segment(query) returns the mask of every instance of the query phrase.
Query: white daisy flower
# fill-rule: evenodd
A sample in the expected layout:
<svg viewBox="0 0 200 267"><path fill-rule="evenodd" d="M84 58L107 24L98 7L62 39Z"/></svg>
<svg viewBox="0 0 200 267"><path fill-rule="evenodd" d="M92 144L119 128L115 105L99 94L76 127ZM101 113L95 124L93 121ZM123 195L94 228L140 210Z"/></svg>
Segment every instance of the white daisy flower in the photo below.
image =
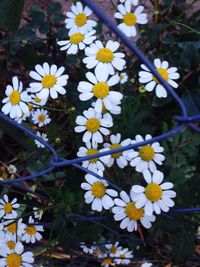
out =
<svg viewBox="0 0 200 267"><path fill-rule="evenodd" d="M148 262L144 262L140 267L149 267L153 266L153 264Z"/></svg>
<svg viewBox="0 0 200 267"><path fill-rule="evenodd" d="M10 240L17 241L15 240L22 238L20 237L24 234L24 230L26 226L23 222L22 224L22 219L18 219L20 220L14 221L12 220L4 221L4 228L5 226L4 231L5 229L6 233L10 239Z"/></svg>
<svg viewBox="0 0 200 267"><path fill-rule="evenodd" d="M110 135L110 131L106 128L109 128L113 126L113 122L111 116L103 116L99 113L96 113L94 109L93 108L89 108L89 109L84 111L83 114L85 116L77 116L76 121L77 124L79 125L75 127L75 132L85 132L83 136L83 142L88 143L91 139L93 145L96 143L102 143L103 139L102 134L105 135Z"/></svg>
<svg viewBox="0 0 200 267"><path fill-rule="evenodd" d="M3 199L0 199L0 218L4 217L6 219L15 219L17 216L16 208L17 209L19 208L19 204L17 202L17 198L15 198L11 201L9 201L8 196L5 194L3 197Z"/></svg>
<svg viewBox="0 0 200 267"><path fill-rule="evenodd" d="M126 151L120 152L112 154L111 153L110 159L107 165L109 167L110 167L114 164L115 160L119 168L123 168L127 166L128 165L128 161L127 161L130 150ZM110 136L110 142L112 143L105 143L104 146L105 148L109 148L111 150L123 147L131 144L131 139L129 138L122 141L121 140L121 134L118 133L118 134Z"/></svg>
<svg viewBox="0 0 200 267"><path fill-rule="evenodd" d="M24 233L21 239L23 241L27 243L35 243L35 242L40 240L42 239L42 235L39 233L41 232L45 231L44 230L42 225L34 225L34 220L30 215L29 220L29 225L26 226L24 230Z"/></svg>
<svg viewBox="0 0 200 267"><path fill-rule="evenodd" d="M108 111L105 106L106 105L102 104L102 112L100 113L104 114L108 113L108 112L114 115L119 115L121 113L121 109L120 104L121 106L121 101L117 102L119 103L112 103L112 109L111 109ZM91 104L93 108L95 107L96 103L97 102L92 102L92 104Z"/></svg>
<svg viewBox="0 0 200 267"><path fill-rule="evenodd" d="M35 132L37 133L35 134L43 140L43 141L48 142L48 138L46 133ZM34 140L35 143L38 148L45 148L45 147L40 141L36 140Z"/></svg>
<svg viewBox="0 0 200 267"><path fill-rule="evenodd" d="M95 67L98 69L102 70L102 68L105 68L109 74L114 75L115 73L115 69L119 70L117 71L121 71L123 70L126 63L124 59L125 55L124 53L116 52L116 51L119 47L119 42L109 40L106 44L105 48L103 44L101 41L96 41L88 47L85 49L85 53L86 57L83 59L83 63L85 63L87 68L91 69Z"/></svg>
<svg viewBox="0 0 200 267"><path fill-rule="evenodd" d="M50 123L51 121L50 117L49 119L48 111L43 109L38 109L32 112L32 120L34 124L38 124L39 127L41 127Z"/></svg>
<svg viewBox="0 0 200 267"><path fill-rule="evenodd" d="M156 78L144 64L142 64L141 67L143 70L139 72L139 82L143 84L147 84L145 86L146 91L150 92L154 90L155 87L156 96L160 98L166 98L167 96L167 92L165 89ZM173 80L179 79L180 77L176 67L170 67L169 69L169 63L166 61L161 62L160 58L156 58L155 60L154 58L154 64L157 71L165 81L169 83L173 88L178 88L178 84Z"/></svg>
<svg viewBox="0 0 200 267"><path fill-rule="evenodd" d="M119 228L123 229L127 228L127 232L132 232L137 230L137 226L139 220L143 226L148 229L152 226L151 223L155 221L155 215L147 216L145 213L143 208L137 208L135 202L133 198L133 194L131 192L130 197L126 192L122 191L121 190L120 195L121 198L117 198L113 200L116 206L111 210L114 214L114 219L117 221L122 221Z"/></svg>
<svg viewBox="0 0 200 267"><path fill-rule="evenodd" d="M157 142L151 143L153 144L143 146L138 148L138 152L133 150L129 153L128 157L131 159L130 164L133 168L134 167L137 172L142 172L147 169L148 169L152 172L153 172L157 169L156 164L160 165L164 164L162 163L165 159L165 155L164 157L161 153L164 151L164 148L160 146L161 145ZM152 136L148 134L147 134L144 139L141 135L137 135L134 140L131 141L132 144L134 144L148 140L152 138Z"/></svg>
<svg viewBox="0 0 200 267"><path fill-rule="evenodd" d="M120 83L123 84L127 82L128 80L128 76L126 72L122 72L120 75Z"/></svg>
<svg viewBox="0 0 200 267"><path fill-rule="evenodd" d="M77 54L79 49L82 50L84 50L86 46L91 44L96 38L96 36L94 34L97 32L94 30L91 31L86 33L84 33L80 31L74 31L69 34L69 40L65 40L59 41L56 43L61 47L60 50L62 51L67 50L67 54Z"/></svg>
<svg viewBox="0 0 200 267"><path fill-rule="evenodd" d="M43 210L36 207L33 207L34 214L33 212L34 216L34 218L40 220L41 220L42 217L44 212L43 211Z"/></svg>
<svg viewBox="0 0 200 267"><path fill-rule="evenodd" d="M117 264L130 264L131 260L133 257L133 252L128 249L129 248L125 248L123 249L118 251L116 255L116 257L119 257L116 259L114 259L114 262Z"/></svg>
<svg viewBox="0 0 200 267"><path fill-rule="evenodd" d="M114 243L116 244L109 243L111 244L106 244L105 246L108 250L108 252L110 256L111 257L115 257L118 250L121 250L122 248L123 247L119 246L119 242L118 241Z"/></svg>
<svg viewBox="0 0 200 267"><path fill-rule="evenodd" d="M11 85L7 85L5 93L6 95L6 99L5 97L2 101L4 104L1 110L5 115L9 115L13 119L17 117L21 117L21 116L29 111L27 103L28 102L30 101L30 97L28 96L27 91L23 91L23 86L21 81L19 81L17 77L13 77L12 80L12 87Z"/></svg>
<svg viewBox="0 0 200 267"><path fill-rule="evenodd" d="M15 174L17 171L17 169L15 165L11 164L10 163L7 167L7 170L9 174Z"/></svg>
<svg viewBox="0 0 200 267"><path fill-rule="evenodd" d="M95 107L94 107L96 112L101 113L103 104L108 111L112 109L116 104L120 102L123 97L124 96L120 93L115 91L110 91L111 87L119 83L120 79L118 73L113 76L109 78L109 75L105 68L101 68L103 69L97 68L99 69L95 69L95 76L94 74L90 72L86 73L86 76L89 81L90 82L80 81L78 87L78 91L81 93L79 97L81 101L86 101L94 97L97 99L95 103Z"/></svg>
<svg viewBox="0 0 200 267"><path fill-rule="evenodd" d="M146 170L143 173L145 181L147 182L147 186L145 187L138 185L136 185L132 186L131 193L132 198L136 203L136 207L139 209L143 207L144 207L144 210L145 214L151 216L155 210L156 215L161 213L161 211L168 212L170 207L174 207L174 201L171 199L176 197L176 193L174 191L170 190L169 189L173 188L173 184L170 182L166 182L162 184L161 184L163 180L164 176L163 173L157 170L151 174L150 171Z"/></svg>
<svg viewBox="0 0 200 267"><path fill-rule="evenodd" d="M58 97L58 93L62 95L63 95L67 92L66 91L64 87L65 86L67 85L68 75L62 75L65 70L64 66L59 68L55 65L51 65L51 66L46 62L42 64L44 65L43 66L38 64L34 67L36 71L31 71L30 74L31 78L35 79L37 82L30 83L30 88L27 90L33 93L36 93L36 96L41 99L47 99L50 94L51 98L55 99Z"/></svg>
<svg viewBox="0 0 200 267"><path fill-rule="evenodd" d="M129 37L134 37L137 35L136 24L145 24L148 22L147 18L147 14L143 13L144 7L142 6L138 6L133 13L131 6L131 0L126 0L125 4L123 6L122 4L118 5L118 13L117 11L114 15L115 18L122 20L122 23L119 24L118 27L123 33Z"/></svg>
<svg viewBox="0 0 200 267"><path fill-rule="evenodd" d="M83 251L84 253L89 254L93 254L94 253L96 248L94 247L96 246L93 246L89 247L84 244L86 243L81 243L80 247Z"/></svg>
<svg viewBox="0 0 200 267"><path fill-rule="evenodd" d="M4 231L0 231L0 256L1 254L2 249L4 252L5 248L6 247L13 251L13 253L16 245L16 242L11 239Z"/></svg>
<svg viewBox="0 0 200 267"><path fill-rule="evenodd" d="M66 21L65 19L66 27L68 29L70 29L70 32L76 30L74 31L79 31L86 32L91 31L97 24L97 22L93 20L88 19L88 15L89 17L92 13L92 10L87 7L88 6L84 7L83 6L81 2L77 2L77 3L72 5L71 7L71 11L66 13L67 17Z"/></svg>
<svg viewBox="0 0 200 267"><path fill-rule="evenodd" d="M131 0L132 5L138 5L139 0ZM123 3L128 0L120 0L121 3Z"/></svg>
<svg viewBox="0 0 200 267"><path fill-rule="evenodd" d="M99 170L104 171L105 169L104 164L106 165L109 160L110 156L111 155L109 155L102 157L98 158L98 157L96 158L84 161L83 161L82 165L84 168L88 168L90 170L95 172ZM96 154L107 151L109 149L102 149L98 150L97 148L98 146L96 142L93 146L90 141L89 143L86 143L86 147L80 147L78 152L77 155L78 157L82 157L89 156L95 154Z"/></svg>
<svg viewBox="0 0 200 267"><path fill-rule="evenodd" d="M27 252L23 253L24 249L24 247L21 242L17 242L15 247L14 252L8 248L6 246L5 249L1 251L1 255L0 264L1 267L33 267L33 265L32 263L34 262L33 253L31 252Z"/></svg>
<svg viewBox="0 0 200 267"><path fill-rule="evenodd" d="M103 208L107 210L111 208L114 204L112 197L116 197L118 194L115 190L111 189L107 189L108 185L108 184L105 180L101 180L89 174L88 173L85 177L87 183L85 182L81 184L81 188L87 191L84 196L86 204L92 204L91 208L95 211L101 212ZM101 176L102 176L102 172L98 171L100 172L96 172Z"/></svg>

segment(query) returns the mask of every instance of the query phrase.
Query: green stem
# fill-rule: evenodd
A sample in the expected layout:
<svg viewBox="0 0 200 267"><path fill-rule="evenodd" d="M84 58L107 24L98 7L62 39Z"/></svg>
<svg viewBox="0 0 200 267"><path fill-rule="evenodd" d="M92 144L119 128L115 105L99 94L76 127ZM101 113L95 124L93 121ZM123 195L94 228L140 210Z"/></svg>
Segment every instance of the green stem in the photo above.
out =
<svg viewBox="0 0 200 267"><path fill-rule="evenodd" d="M39 107L49 110L61 112L62 111L63 112L67 112L67 110L63 109L59 109L46 106L42 106L38 104L31 102L29 103L32 104L38 107Z"/></svg>
<svg viewBox="0 0 200 267"><path fill-rule="evenodd" d="M177 24L189 29L199 35L200 35L200 32L189 26L185 24L179 22L173 21L173 24Z"/></svg>

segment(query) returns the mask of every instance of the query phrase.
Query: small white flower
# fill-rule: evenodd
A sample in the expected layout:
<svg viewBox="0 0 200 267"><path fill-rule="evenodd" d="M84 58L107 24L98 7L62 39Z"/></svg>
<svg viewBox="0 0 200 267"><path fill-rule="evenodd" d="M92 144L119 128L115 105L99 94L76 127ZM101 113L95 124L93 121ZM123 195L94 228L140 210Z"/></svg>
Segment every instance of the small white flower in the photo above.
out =
<svg viewBox="0 0 200 267"><path fill-rule="evenodd" d="M118 166L118 167L123 168L127 166L128 165L128 161L127 161L130 150L126 151L125 151L112 154L111 155L110 159L107 165L109 167L111 167L114 163L115 161L115 159ZM129 138L122 141L121 140L121 134L117 133L119 134L113 135L111 135L110 138L111 144L109 143L105 143L104 146L105 148L109 148L111 150L123 147L131 144L131 139Z"/></svg>
<svg viewBox="0 0 200 267"><path fill-rule="evenodd" d="M11 164L9 164L9 166L7 168L8 173L11 174L15 174L17 171L17 169L15 165Z"/></svg>
<svg viewBox="0 0 200 267"><path fill-rule="evenodd" d="M67 50L67 54L77 54L79 49L82 50L84 50L86 46L91 44L96 38L97 37L93 35L97 32L94 30L91 31L86 33L84 33L80 31L74 31L69 34L69 40L65 40L59 41L56 43L61 47L60 50L62 51Z"/></svg>
<svg viewBox="0 0 200 267"><path fill-rule="evenodd" d="M150 92L154 90L155 87L156 96L160 98L166 98L167 96L167 92L165 89L156 78L144 64L142 64L141 67L143 70L139 72L139 82L143 84L147 84L145 86L146 91ZM173 88L178 88L178 84L173 80L179 79L180 77L176 67L170 67L169 69L169 63L166 61L161 62L160 58L156 58L155 60L154 58L154 64L158 73L162 76L163 79L170 84Z"/></svg>
<svg viewBox="0 0 200 267"><path fill-rule="evenodd" d="M149 267L153 266L153 264L148 262L144 262L140 267Z"/></svg>
<svg viewBox="0 0 200 267"><path fill-rule="evenodd" d="M164 177L163 173L157 170L152 174L147 170L142 174L144 174L144 178L147 183L147 186L145 187L138 185L136 185L132 186L131 193L132 199L136 202L136 206L138 209L144 207L144 210L145 214L151 216L155 210L156 215L161 213L161 211L168 212L170 207L174 207L174 201L170 198L172 198L176 197L176 193L172 190L168 190L172 188L173 188L173 184L170 182L166 182L162 184L161 184L164 178Z"/></svg>
<svg viewBox="0 0 200 267"><path fill-rule="evenodd" d="M38 98L36 95L32 94L31 95L31 100L32 98L31 103L32 101L31 105L33 105L33 107L43 106L46 105L48 98Z"/></svg>
<svg viewBox="0 0 200 267"><path fill-rule="evenodd" d="M86 243L82 243L80 246L81 250L82 249L84 253L89 254L93 254L96 248L94 247L96 246L93 246L89 247L84 244Z"/></svg>
<svg viewBox="0 0 200 267"><path fill-rule="evenodd" d="M106 114L102 117L101 113L96 113L94 109L93 108L89 108L89 109L84 111L83 114L85 116L77 116L76 120L76 124L80 125L75 127L75 132L85 132L83 136L83 142L88 143L91 139L93 145L96 143L102 143L103 139L102 134L105 135L110 135L110 131L106 128L109 128L113 126L113 122L111 116L105 116Z"/></svg>
<svg viewBox="0 0 200 267"><path fill-rule="evenodd" d="M14 251L9 249L10 248L5 247L5 249L1 251L1 255L0 264L1 267L33 267L33 265L32 263L34 262L33 253L31 252L27 252L23 253L24 249L24 247L21 242L17 242L15 247Z"/></svg>
<svg viewBox="0 0 200 267"><path fill-rule="evenodd" d="M12 220L8 220L4 221L4 229L6 232L6 233L10 239L11 240L15 241L20 239L23 234L24 234L24 230L26 226L23 222L22 224L22 219L20 219L16 221Z"/></svg>
<svg viewBox="0 0 200 267"><path fill-rule="evenodd" d="M65 19L66 27L68 29L70 29L70 33L72 31L79 31L86 32L90 31L97 25L96 21L88 19L88 15L89 17L92 13L92 10L87 7L88 6L84 7L83 6L81 2L77 2L77 3L72 5L71 7L71 11L66 13L67 17L66 21Z"/></svg>
<svg viewBox="0 0 200 267"><path fill-rule="evenodd" d="M7 233L3 231L0 231L0 256L2 252L4 253L5 248L9 248L10 250L14 252L15 246L16 246L16 242L11 239L9 235L5 234Z"/></svg>
<svg viewBox="0 0 200 267"><path fill-rule="evenodd" d="M155 215L147 216L145 213L143 208L137 208L133 196L133 194L128 195L126 192L122 191L121 190L120 195L121 198L115 198L114 202L116 206L111 210L114 214L114 219L117 221L122 221L119 228L123 229L127 228L128 232L132 232L137 230L137 224L139 220L143 226L147 229L151 227L151 222L155 221Z"/></svg>
<svg viewBox="0 0 200 267"><path fill-rule="evenodd" d="M109 155L102 157L98 158L98 157L96 158L84 161L83 161L82 165L84 168L88 168L88 169L93 171L95 172L99 170L104 171L105 169L105 168L103 164L107 165L106 164L108 163L110 156L111 155ZM78 157L82 157L89 156L95 154L96 154L107 151L109 149L102 149L98 150L97 148L97 144L95 143L93 146L89 141L87 144L86 142L86 147L80 147L78 152L77 155Z"/></svg>
<svg viewBox="0 0 200 267"><path fill-rule="evenodd" d="M123 249L121 248L123 247L119 246L119 242L117 242L119 241L115 242L115 244L109 243L111 244L107 244L104 246L108 249L108 253L110 257L115 257L117 252L119 252L117 251Z"/></svg>
<svg viewBox="0 0 200 267"><path fill-rule="evenodd" d="M40 220L41 220L41 219L43 215L43 210L36 207L33 207L34 214L34 218Z"/></svg>
<svg viewBox="0 0 200 267"><path fill-rule="evenodd" d="M114 75L115 73L115 69L119 70L117 71L121 71L123 70L126 63L124 59L125 55L124 53L116 52L120 45L119 42L109 40L106 44L105 48L103 44L101 41L96 41L88 47L85 49L85 53L86 57L83 59L83 63L85 63L87 68L91 69L95 67L100 69L105 68L109 74Z"/></svg>
<svg viewBox="0 0 200 267"><path fill-rule="evenodd" d="M15 198L11 201L10 202L7 195L4 195L2 200L1 198L0 201L0 218L4 217L4 219L15 219L17 216L16 208L17 209L19 208L19 204L17 202L17 198Z"/></svg>
<svg viewBox="0 0 200 267"><path fill-rule="evenodd" d="M130 165L135 168L137 172L144 172L144 170L148 169L152 172L153 172L157 169L156 164L160 165L164 164L162 162L166 159L164 158L166 157L161 154L164 150L164 148L160 146L159 142L155 142L150 145L146 145L138 148L138 151L134 151L130 152L128 156L131 160ZM134 140L130 143L134 144L145 141L141 135L137 135ZM148 134L145 136L145 140L148 140L152 138L152 136Z"/></svg>
<svg viewBox="0 0 200 267"><path fill-rule="evenodd" d="M43 141L48 142L48 139L47 134L38 132L36 132L36 135L42 139ZM44 148L45 147L40 141L36 140L34 140L35 143L38 148Z"/></svg>
<svg viewBox="0 0 200 267"><path fill-rule="evenodd" d="M112 110L114 106L122 100L123 96L121 93L114 91L110 91L111 87L119 83L120 79L118 73L113 76L109 78L109 74L105 68L100 69L100 68L96 69L95 70L95 76L94 74L90 72L86 73L86 76L89 81L90 82L80 81L78 87L78 91L81 93L79 97L81 101L86 101L94 97L97 99L95 103L95 107L94 107L96 112L101 113L103 105L104 105L107 110Z"/></svg>
<svg viewBox="0 0 200 267"><path fill-rule="evenodd" d="M30 216L29 219L29 225L26 226L24 230L25 231L21 239L21 240L26 242L27 243L35 243L35 242L40 240L42 239L42 235L38 232L43 232L44 230L42 225L35 225L34 219Z"/></svg>
<svg viewBox="0 0 200 267"><path fill-rule="evenodd" d="M108 254L103 254L105 255L100 255L99 258L102 258L101 266L105 267L114 266L115 266L114 260L111 258L106 255Z"/></svg>
<svg viewBox="0 0 200 267"><path fill-rule="evenodd" d="M120 83L123 84L127 82L128 80L128 76L126 72L122 72L120 75Z"/></svg>
<svg viewBox="0 0 200 267"><path fill-rule="evenodd" d="M67 85L68 75L62 75L65 70L64 66L59 68L55 65L51 65L51 67L46 61L43 65L43 66L38 64L34 67L36 71L31 71L30 74L31 78L35 79L37 82L30 83L30 88L27 90L32 93L36 93L36 96L41 99L47 99L50 94L51 98L55 99L58 97L58 93L62 95L63 95L67 92L66 91L64 87L65 86Z"/></svg>
<svg viewBox="0 0 200 267"><path fill-rule="evenodd" d="M12 80L12 87L11 85L7 85L5 93L6 95L6 99L5 97L2 101L4 104L1 110L5 115L9 115L13 119L17 117L21 117L23 114L24 113L25 114L30 111L29 110L27 103L28 102L30 101L30 97L28 96L27 91L23 91L23 86L21 81L19 81L17 77L13 77Z"/></svg>
<svg viewBox="0 0 200 267"><path fill-rule="evenodd" d="M122 23L119 24L118 27L123 33L129 37L134 37L137 35L136 24L145 24L148 22L147 18L147 14L143 13L144 7L142 6L138 6L133 13L131 6L131 0L126 0L125 4L123 6L122 4L118 5L118 13L117 11L114 15L115 18L122 20Z"/></svg>
<svg viewBox="0 0 200 267"><path fill-rule="evenodd" d="M132 258L133 258L133 252L128 249L129 248L125 248L123 249L118 251L116 255L117 258L118 256L118 259L114 259L114 262L117 264L128 264L130 263Z"/></svg>
<svg viewBox="0 0 200 267"><path fill-rule="evenodd" d="M50 120L47 110L42 109L38 109L32 112L32 119L34 124L38 124L39 127L41 127L50 123L51 122L51 118Z"/></svg>
<svg viewBox="0 0 200 267"><path fill-rule="evenodd" d="M86 204L92 204L91 208L95 211L101 212L103 208L107 210L111 208L114 204L112 197L116 197L118 194L115 190L111 189L107 189L108 185L108 184L105 180L101 180L89 174L88 173L85 177L87 183L85 182L81 184L81 188L87 191L84 196ZM102 172L98 172L99 175L102 176Z"/></svg>

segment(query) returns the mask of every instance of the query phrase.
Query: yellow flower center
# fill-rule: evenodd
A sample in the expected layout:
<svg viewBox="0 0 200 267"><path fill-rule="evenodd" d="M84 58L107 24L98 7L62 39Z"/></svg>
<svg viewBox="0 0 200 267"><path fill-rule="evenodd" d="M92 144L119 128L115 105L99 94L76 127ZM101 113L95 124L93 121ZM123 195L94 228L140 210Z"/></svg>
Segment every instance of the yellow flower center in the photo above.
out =
<svg viewBox="0 0 200 267"><path fill-rule="evenodd" d="M82 33L78 32L79 33L72 34L70 37L70 42L73 44L77 44L83 41L84 39L84 35Z"/></svg>
<svg viewBox="0 0 200 267"><path fill-rule="evenodd" d="M29 112L30 111L34 110L33 109L33 105L29 104L28 105Z"/></svg>
<svg viewBox="0 0 200 267"><path fill-rule="evenodd" d="M76 15L75 22L76 25L80 27L86 24L87 20L87 16L83 13L78 13L80 14Z"/></svg>
<svg viewBox="0 0 200 267"><path fill-rule="evenodd" d="M157 71L166 82L168 79L168 73L166 69L162 68L158 68L156 69ZM153 76L153 80L158 83L159 83L159 82L155 76Z"/></svg>
<svg viewBox="0 0 200 267"><path fill-rule="evenodd" d="M40 103L41 101L41 99L37 97L33 100L37 103Z"/></svg>
<svg viewBox="0 0 200 267"><path fill-rule="evenodd" d="M56 83L57 80L55 76L50 74L46 75L45 75L42 80L41 82L44 88L49 88L53 87Z"/></svg>
<svg viewBox="0 0 200 267"><path fill-rule="evenodd" d="M122 74L120 74L120 80L123 80L124 79L124 75Z"/></svg>
<svg viewBox="0 0 200 267"><path fill-rule="evenodd" d="M6 263L8 267L20 267L22 262L22 257L19 255L15 253L13 253L9 254L6 258Z"/></svg>
<svg viewBox="0 0 200 267"><path fill-rule="evenodd" d="M102 198L105 194L106 190L105 185L101 182L95 182L93 185L91 190L94 197L98 198Z"/></svg>
<svg viewBox="0 0 200 267"><path fill-rule="evenodd" d="M94 118L89 118L91 119L88 119L86 123L86 127L88 131L93 133L98 131L100 127L100 123L98 119Z"/></svg>
<svg viewBox="0 0 200 267"><path fill-rule="evenodd" d="M112 246L110 252L111 250L111 253L115 254L117 250L118 249L114 246Z"/></svg>
<svg viewBox="0 0 200 267"><path fill-rule="evenodd" d="M113 150L119 148L123 147L119 144L113 144L110 146L110 150ZM117 152L119 153L115 153L111 155L112 158L116 158L115 159L120 157L122 153L123 152Z"/></svg>
<svg viewBox="0 0 200 267"><path fill-rule="evenodd" d="M86 154L88 155L86 156L88 156L99 153L99 151L98 150L93 148L94 149L89 149ZM90 159L89 162L92 163L96 163L98 160L98 158L93 158L95 159Z"/></svg>
<svg viewBox="0 0 200 267"><path fill-rule="evenodd" d="M109 93L109 85L108 87L107 83L103 82L98 82L100 83L95 84L93 88L93 92L95 97L98 98L102 99L106 97Z"/></svg>
<svg viewBox="0 0 200 267"><path fill-rule="evenodd" d="M123 19L124 23L128 26L134 26L136 23L136 19L137 21L136 15L133 13L126 13L128 14L124 15Z"/></svg>
<svg viewBox="0 0 200 267"><path fill-rule="evenodd" d="M9 202L5 204L4 207L4 212L7 213L11 213L13 209L12 204Z"/></svg>
<svg viewBox="0 0 200 267"><path fill-rule="evenodd" d="M13 223L8 226L7 227L7 231L11 233L16 233L17 229L16 223Z"/></svg>
<svg viewBox="0 0 200 267"><path fill-rule="evenodd" d="M142 160L143 159L145 161L151 161L153 159L155 154L154 149L150 146L142 146L144 147L140 147L139 150L139 154Z"/></svg>
<svg viewBox="0 0 200 267"><path fill-rule="evenodd" d="M44 122L46 117L45 116L44 114L40 114L38 117L38 121L40 122Z"/></svg>
<svg viewBox="0 0 200 267"><path fill-rule="evenodd" d="M7 247L10 249L15 249L15 245L16 245L14 241L8 241L7 243Z"/></svg>
<svg viewBox="0 0 200 267"><path fill-rule="evenodd" d="M125 254L121 254L120 257L121 259L125 259L126 258Z"/></svg>
<svg viewBox="0 0 200 267"><path fill-rule="evenodd" d="M144 213L144 212L143 208L137 209L134 202L129 202L126 207L125 210L127 217L131 220L137 221L138 220L142 218Z"/></svg>
<svg viewBox="0 0 200 267"><path fill-rule="evenodd" d="M150 185L149 183L145 190L145 194L147 198L151 201L157 201L161 198L163 193L161 188L158 184L154 183L150 183Z"/></svg>
<svg viewBox="0 0 200 267"><path fill-rule="evenodd" d="M35 226L28 226L25 228L25 232L26 231L28 235L35 235L37 231Z"/></svg>
<svg viewBox="0 0 200 267"><path fill-rule="evenodd" d="M105 63L109 63L113 60L114 56L112 51L110 49L106 48L103 48L99 49L99 50L96 55L96 57L98 60L99 61Z"/></svg>
<svg viewBox="0 0 200 267"><path fill-rule="evenodd" d="M112 259L111 258L107 258L103 260L103 263L104 265L108 264L108 265L112 264Z"/></svg>
<svg viewBox="0 0 200 267"><path fill-rule="evenodd" d="M10 94L9 99L12 105L15 105L19 103L21 99L20 93L16 90L15 90Z"/></svg>

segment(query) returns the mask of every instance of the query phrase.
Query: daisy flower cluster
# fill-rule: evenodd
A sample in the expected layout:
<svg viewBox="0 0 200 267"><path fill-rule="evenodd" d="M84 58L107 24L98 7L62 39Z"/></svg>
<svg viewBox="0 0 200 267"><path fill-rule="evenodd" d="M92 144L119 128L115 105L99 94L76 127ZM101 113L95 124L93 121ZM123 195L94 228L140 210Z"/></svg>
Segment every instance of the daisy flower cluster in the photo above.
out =
<svg viewBox="0 0 200 267"><path fill-rule="evenodd" d="M15 165L11 164L7 164L3 163L0 167L0 181L6 180L9 179L14 179L16 177L17 169Z"/></svg>
<svg viewBox="0 0 200 267"><path fill-rule="evenodd" d="M102 245L96 245L95 243L90 247L86 246L84 243L80 246L83 252L87 254L93 255L95 257L101 262L101 266L106 267L120 265L125 265L130 264L134 256L132 251L119 245L118 241L114 243L110 243Z"/></svg>
<svg viewBox="0 0 200 267"><path fill-rule="evenodd" d="M39 224L35 219L39 220L38 216L33 212L33 217L29 215L28 222L26 225L20 217L19 219L20 205L17 201L17 197L11 200L10 201L8 196L4 195L2 199L0 199L0 266L11 267L33 267L34 259L34 254L30 251L26 251L25 244L33 244L42 239L41 231L42 232L44 231L43 226Z"/></svg>

